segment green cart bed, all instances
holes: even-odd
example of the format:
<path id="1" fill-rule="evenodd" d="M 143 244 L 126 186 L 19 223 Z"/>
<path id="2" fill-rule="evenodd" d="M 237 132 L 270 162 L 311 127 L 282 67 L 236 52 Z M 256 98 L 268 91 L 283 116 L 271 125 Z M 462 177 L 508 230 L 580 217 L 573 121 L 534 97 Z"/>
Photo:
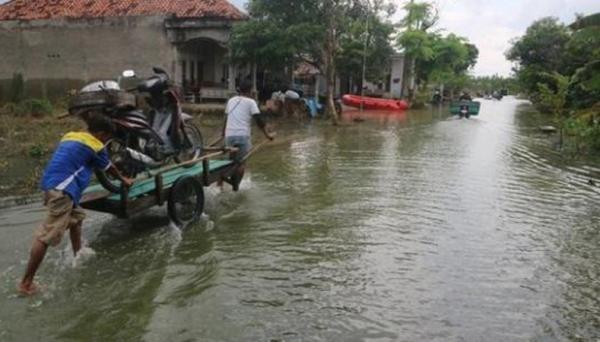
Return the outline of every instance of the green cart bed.
<path id="1" fill-rule="evenodd" d="M 452 102 L 450 105 L 450 113 L 454 115 L 460 115 L 461 113 L 461 109 L 464 105 L 465 106 L 467 107 L 468 115 L 478 115 L 480 111 L 481 103 L 476 101 L 458 101 L 456 102 Z"/>
<path id="2" fill-rule="evenodd" d="M 124 219 L 157 205 L 161 206 L 166 202 L 168 206 L 169 216 L 173 222 L 181 225 L 198 218 L 202 213 L 204 205 L 204 197 L 203 186 L 207 186 L 221 179 L 233 185 L 236 191 L 241 180 L 233 177 L 239 164 L 230 160 L 208 160 L 212 155 L 207 155 L 194 162 L 183 165 L 175 165 L 149 173 L 146 177 L 138 179 L 130 189 L 122 187 L 119 193 L 112 193 L 108 191 L 100 184 L 92 185 L 85 191 L 80 204 L 85 209 L 113 214 Z"/>

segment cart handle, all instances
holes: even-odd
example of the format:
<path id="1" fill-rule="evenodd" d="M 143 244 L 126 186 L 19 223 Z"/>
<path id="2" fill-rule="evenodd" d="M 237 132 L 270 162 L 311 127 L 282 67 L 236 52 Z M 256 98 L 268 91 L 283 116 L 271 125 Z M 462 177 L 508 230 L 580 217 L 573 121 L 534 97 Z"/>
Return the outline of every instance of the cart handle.
<path id="1" fill-rule="evenodd" d="M 240 163 L 244 163 L 247 159 L 259 149 L 268 143 L 273 141 L 270 139 L 266 139 L 264 140 L 252 148 L 240 162 Z M 273 136 L 276 136 L 275 132 L 274 134 L 273 132 Z"/>
<path id="2" fill-rule="evenodd" d="M 224 138 L 221 134 L 219 137 L 215 139 L 212 143 L 208 144 L 209 147 L 213 147 L 219 143 L 220 142 L 224 140 Z"/>

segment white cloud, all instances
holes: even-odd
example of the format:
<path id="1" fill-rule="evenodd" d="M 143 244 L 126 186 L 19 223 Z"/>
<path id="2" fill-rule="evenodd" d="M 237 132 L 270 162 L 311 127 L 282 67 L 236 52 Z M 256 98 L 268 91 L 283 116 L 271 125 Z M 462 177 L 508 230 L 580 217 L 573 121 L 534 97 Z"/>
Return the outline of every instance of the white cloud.
<path id="1" fill-rule="evenodd" d="M 453 32 L 468 39 L 478 47 L 480 53 L 478 63 L 472 72 L 476 75 L 484 75 L 497 74 L 507 76 L 511 71 L 511 63 L 505 59 L 504 54 L 510 47 L 511 40 L 524 34 L 527 27 L 535 20 L 548 16 L 554 16 L 566 23 L 572 22 L 575 18 L 575 13 L 589 14 L 600 11 L 600 2 L 596 0 L 503 0 L 499 1 L 489 0 L 438 0 L 434 2 L 439 10 L 440 20 L 438 27 L 445 28 L 447 32 Z M 407 1 L 397 1 L 399 7 Z M 398 13 L 396 17 L 401 18 L 402 13 Z"/>

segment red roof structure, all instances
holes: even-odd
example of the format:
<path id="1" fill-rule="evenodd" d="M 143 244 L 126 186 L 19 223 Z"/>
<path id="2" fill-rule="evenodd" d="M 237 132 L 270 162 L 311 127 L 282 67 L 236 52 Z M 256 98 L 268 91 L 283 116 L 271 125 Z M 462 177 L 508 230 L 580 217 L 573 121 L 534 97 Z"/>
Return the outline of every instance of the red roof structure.
<path id="1" fill-rule="evenodd" d="M 227 0 L 12 0 L 0 6 L 0 20 L 34 20 L 64 18 L 89 18 L 155 15 L 173 15 L 179 18 L 195 18 L 237 20 L 243 19 L 247 16 Z"/>

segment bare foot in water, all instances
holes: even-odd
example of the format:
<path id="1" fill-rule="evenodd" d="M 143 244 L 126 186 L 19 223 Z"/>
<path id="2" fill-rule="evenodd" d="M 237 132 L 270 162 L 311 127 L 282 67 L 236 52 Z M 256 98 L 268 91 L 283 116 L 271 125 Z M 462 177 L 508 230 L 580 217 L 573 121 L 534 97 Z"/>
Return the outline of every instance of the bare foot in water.
<path id="1" fill-rule="evenodd" d="M 23 296 L 32 296 L 40 292 L 40 287 L 37 285 L 33 283 L 27 285 L 27 284 L 20 283 L 17 287 L 17 291 Z"/>

